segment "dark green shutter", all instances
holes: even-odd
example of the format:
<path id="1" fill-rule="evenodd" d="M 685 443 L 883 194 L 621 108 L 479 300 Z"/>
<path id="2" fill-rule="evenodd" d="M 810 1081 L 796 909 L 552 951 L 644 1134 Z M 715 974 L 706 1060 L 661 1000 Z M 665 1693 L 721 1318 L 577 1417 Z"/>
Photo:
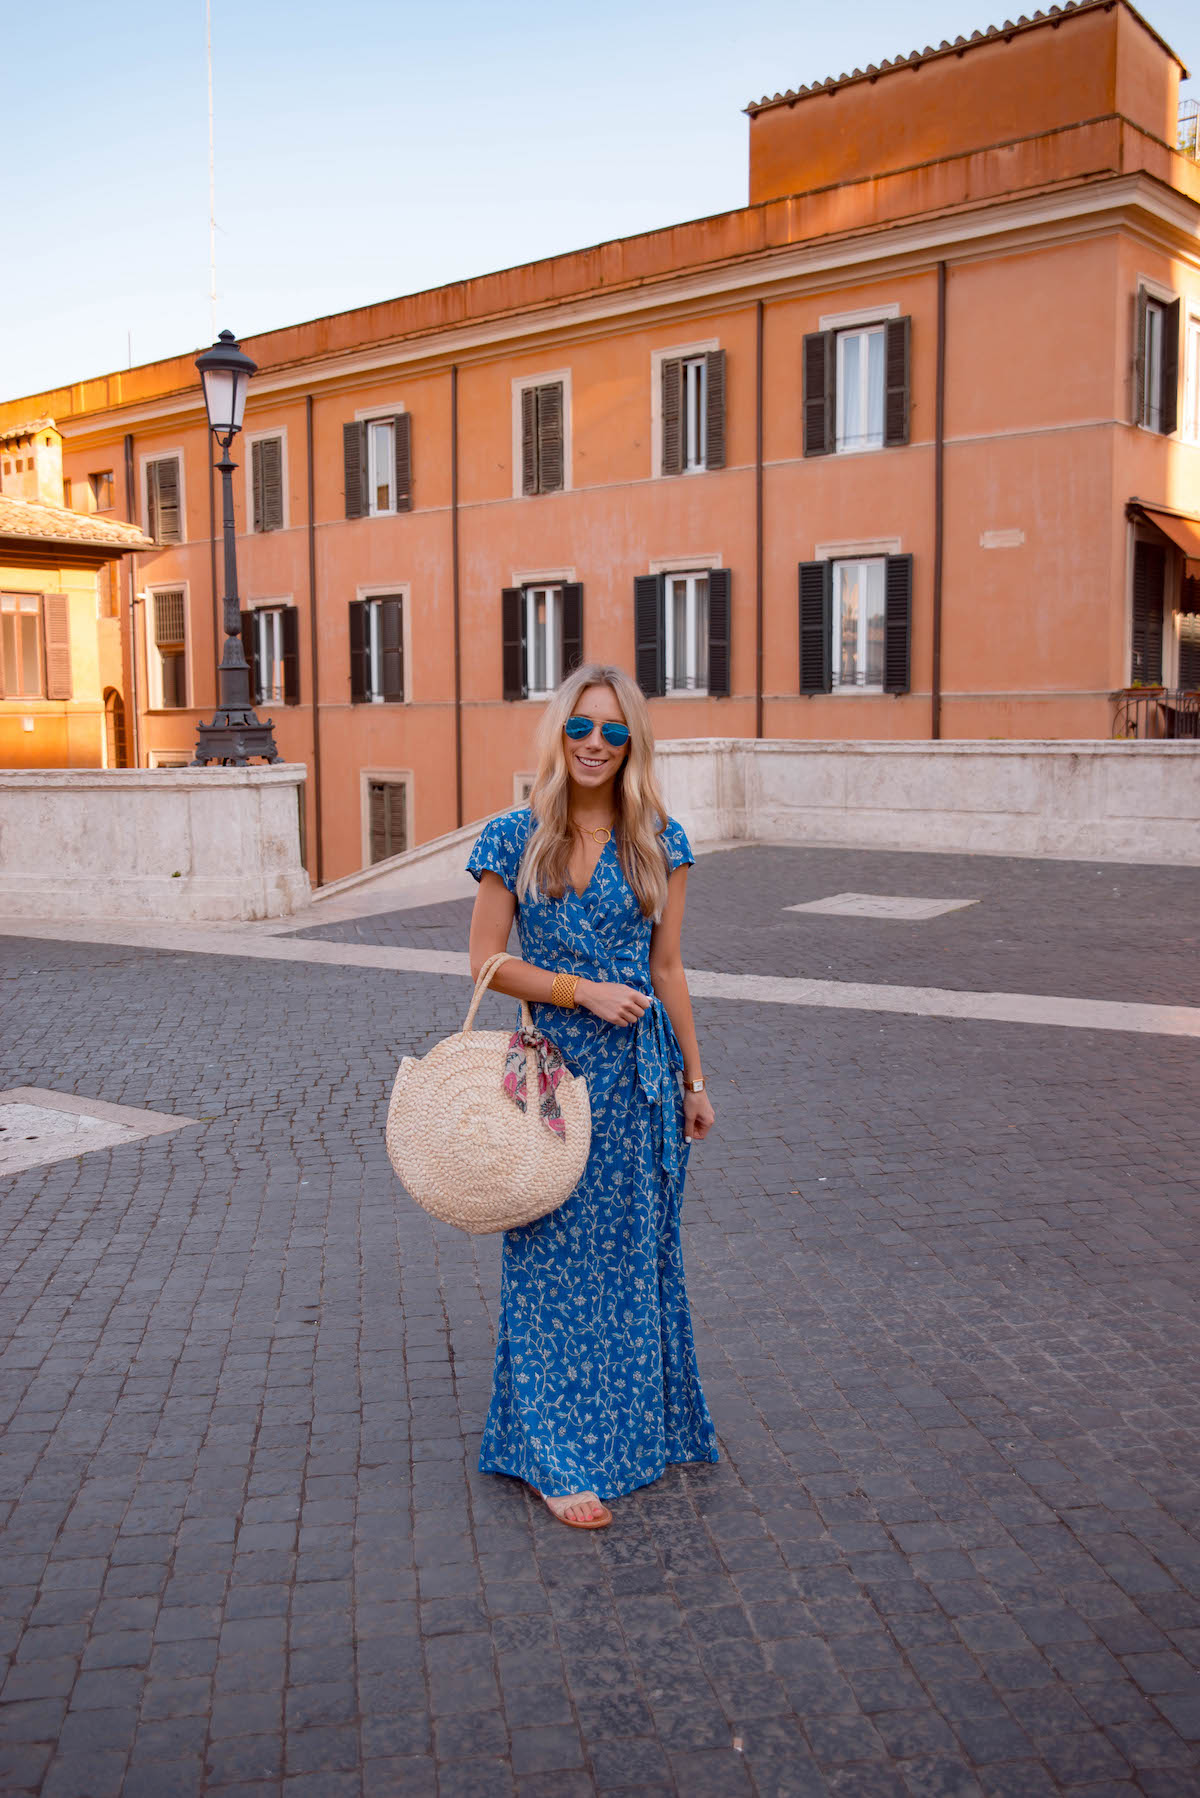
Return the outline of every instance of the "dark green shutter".
<path id="1" fill-rule="evenodd" d="M 683 468 L 684 453 L 682 360 L 678 358 L 665 358 L 661 365 L 662 401 L 662 475 L 668 476 L 681 474 Z"/>
<path id="2" fill-rule="evenodd" d="M 1161 545 L 1145 541 L 1137 541 L 1134 548 L 1132 611 L 1131 681 L 1149 685 L 1162 684 L 1163 595 L 1166 553 Z"/>
<path id="3" fill-rule="evenodd" d="M 1181 631 L 1179 642 L 1177 686 L 1182 690 L 1190 692 L 1200 688 L 1200 629 L 1189 626 L 1186 632 Z M 1193 608 L 1200 604 L 1200 597 L 1191 601 Z"/>
<path id="4" fill-rule="evenodd" d="M 537 495 L 538 490 L 537 417 L 537 391 L 535 387 L 527 387 L 521 390 L 522 446 L 522 493 L 527 496 Z"/>
<path id="5" fill-rule="evenodd" d="M 281 625 L 283 658 L 284 694 L 285 703 L 289 705 L 300 704 L 300 687 L 298 609 L 294 606 L 283 607 L 281 613 L 282 621 Z"/>
<path id="6" fill-rule="evenodd" d="M 799 603 L 800 693 L 808 695 L 832 691 L 831 639 L 832 635 L 832 563 L 828 561 L 813 561 L 799 564 Z"/>
<path id="7" fill-rule="evenodd" d="M 725 417 L 726 399 L 725 350 L 708 352 L 706 359 L 706 458 L 705 465 L 707 469 L 724 469 L 726 459 Z"/>
<path id="8" fill-rule="evenodd" d="M 561 490 L 564 485 L 565 456 L 563 387 L 561 383 L 551 383 L 537 389 L 537 450 L 538 462 L 537 491 L 544 494 Z"/>
<path id="9" fill-rule="evenodd" d="M 1163 308 L 1162 397 L 1162 433 L 1172 434 L 1178 427 L 1180 342 L 1181 324 L 1181 303 L 1178 299 Z"/>
<path id="10" fill-rule="evenodd" d="M 249 671 L 249 688 L 251 704 L 257 705 L 261 700 L 261 685 L 256 616 L 253 610 L 248 609 L 240 613 L 242 646 Z"/>
<path id="11" fill-rule="evenodd" d="M 252 514 L 249 528 L 255 532 L 261 532 L 265 527 L 264 523 L 265 509 L 263 494 L 263 440 L 254 442 L 250 445 L 251 461 L 251 498 Z"/>
<path id="12" fill-rule="evenodd" d="M 380 637 L 381 659 L 380 683 L 383 699 L 388 702 L 401 702 L 404 697 L 403 631 L 402 602 L 398 597 L 377 601 L 380 613 Z"/>
<path id="13" fill-rule="evenodd" d="M 1135 424 L 1145 424 L 1145 375 L 1148 297 L 1146 290 L 1139 286 L 1135 301 L 1134 403 L 1132 409 L 1132 417 Z"/>
<path id="14" fill-rule="evenodd" d="M 525 671 L 526 667 L 525 638 L 525 596 L 523 588 L 507 588 L 502 591 L 502 693 L 506 702 L 524 699 L 526 695 Z"/>
<path id="15" fill-rule="evenodd" d="M 581 583 L 565 583 L 561 590 L 562 616 L 562 677 L 583 662 L 583 622 L 582 617 L 583 587 Z"/>
<path id="16" fill-rule="evenodd" d="M 910 357 L 911 319 L 907 316 L 887 321 L 885 328 L 885 378 L 884 443 L 886 447 L 897 447 L 908 443 L 910 434 Z"/>
<path id="17" fill-rule="evenodd" d="M 403 413 L 394 416 L 395 512 L 407 512 L 412 510 L 412 443 L 411 414 Z"/>
<path id="18" fill-rule="evenodd" d="M 834 448 L 834 407 L 836 374 L 835 337 L 832 331 L 805 334 L 802 352 L 802 379 L 803 453 L 806 458 L 831 453 Z"/>
<path id="19" fill-rule="evenodd" d="M 355 420 L 343 425 L 345 517 L 349 519 L 367 516 L 369 509 L 367 487 L 367 427 L 365 422 Z"/>
<path id="20" fill-rule="evenodd" d="M 365 601 L 349 602 L 349 648 L 351 697 L 352 703 L 363 703 L 367 700 L 366 608 Z"/>
<path id="21" fill-rule="evenodd" d="M 635 664 L 635 676 L 644 693 L 650 696 L 661 696 L 665 690 L 665 583 L 663 575 L 635 576 L 634 585 Z"/>
<path id="22" fill-rule="evenodd" d="M 261 452 L 260 458 L 262 473 L 262 522 L 259 528 L 266 532 L 282 529 L 284 521 L 282 451 L 282 440 L 279 436 L 261 440 L 255 447 Z"/>
<path id="23" fill-rule="evenodd" d="M 718 568 L 708 573 L 708 693 L 713 696 L 728 696 L 731 690 L 731 570 Z"/>
<path id="24" fill-rule="evenodd" d="M 910 685 L 912 603 L 912 554 L 887 556 L 885 567 L 885 595 L 883 688 L 886 693 L 898 694 L 908 692 Z"/>

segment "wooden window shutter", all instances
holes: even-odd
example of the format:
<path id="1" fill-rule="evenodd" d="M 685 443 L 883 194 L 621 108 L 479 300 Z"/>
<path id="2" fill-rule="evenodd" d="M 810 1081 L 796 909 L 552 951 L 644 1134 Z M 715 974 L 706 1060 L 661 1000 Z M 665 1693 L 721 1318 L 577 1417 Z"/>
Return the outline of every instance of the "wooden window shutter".
<path id="1" fill-rule="evenodd" d="M 808 695 L 832 691 L 832 563 L 828 561 L 813 561 L 799 564 L 799 604 L 800 692 Z"/>
<path id="2" fill-rule="evenodd" d="M 1178 653 L 1178 686 L 1181 690 L 1194 691 L 1200 688 L 1200 630 L 1190 629 L 1185 633 L 1181 632 Z"/>
<path id="3" fill-rule="evenodd" d="M 349 647 L 351 698 L 352 703 L 364 703 L 368 697 L 367 678 L 366 603 L 361 601 L 349 602 Z"/>
<path id="4" fill-rule="evenodd" d="M 706 354 L 706 469 L 723 469 L 726 461 L 725 421 L 726 395 L 725 350 L 717 350 Z"/>
<path id="5" fill-rule="evenodd" d="M 1131 681 L 1157 686 L 1162 680 L 1163 594 L 1165 568 L 1165 550 L 1160 544 L 1140 540 L 1134 547 L 1131 660 Z"/>
<path id="6" fill-rule="evenodd" d="M 367 473 L 367 427 L 365 422 L 356 420 L 343 424 L 345 516 L 349 519 L 366 516 L 368 512 Z"/>
<path id="7" fill-rule="evenodd" d="M 565 461 L 563 388 L 561 383 L 550 383 L 537 389 L 537 446 L 538 468 L 537 491 L 541 493 L 555 492 L 563 489 Z"/>
<path id="8" fill-rule="evenodd" d="M 395 511 L 400 512 L 412 511 L 412 439 L 411 416 L 408 412 L 394 416 L 395 486 Z"/>
<path id="9" fill-rule="evenodd" d="M 401 702 L 404 697 L 403 625 L 402 601 L 398 598 L 380 601 L 381 686 L 383 699 L 389 702 Z"/>
<path id="10" fill-rule="evenodd" d="M 71 700 L 73 692 L 70 647 L 69 606 L 68 596 L 62 593 L 48 593 L 43 597 L 42 606 L 46 698 L 53 700 Z"/>
<path id="11" fill-rule="evenodd" d="M 1177 299 L 1163 309 L 1162 395 L 1162 432 L 1168 435 L 1178 428 L 1179 402 L 1179 376 L 1181 320 L 1181 302 Z"/>
<path id="12" fill-rule="evenodd" d="M 836 370 L 835 336 L 832 331 L 806 334 L 803 340 L 802 384 L 803 452 L 805 457 L 830 454 L 834 447 L 834 409 Z"/>
<path id="13" fill-rule="evenodd" d="M 583 662 L 583 622 L 582 618 L 583 586 L 577 583 L 564 583 L 561 589 L 562 619 L 562 677 Z"/>
<path id="14" fill-rule="evenodd" d="M 251 459 L 251 495 L 252 511 L 251 528 L 255 533 L 265 530 L 265 506 L 263 494 L 263 456 L 264 440 L 252 442 L 250 447 Z"/>
<path id="15" fill-rule="evenodd" d="M 683 387 L 682 360 L 678 358 L 666 358 L 661 365 L 662 399 L 662 475 L 667 476 L 682 474 L 684 449 L 683 428 Z"/>
<path id="16" fill-rule="evenodd" d="M 659 696 L 665 692 L 665 583 L 663 575 L 635 576 L 634 585 L 635 670 L 637 682 L 648 696 Z"/>
<path id="17" fill-rule="evenodd" d="M 258 634 L 256 626 L 256 613 L 248 608 L 240 613 L 242 646 L 249 672 L 249 688 L 251 704 L 259 704 L 261 697 L 261 671 L 258 652 Z"/>
<path id="18" fill-rule="evenodd" d="M 181 541 L 181 523 L 179 497 L 179 467 L 177 457 L 166 457 L 148 464 L 148 487 L 150 499 L 150 534 L 158 543 L 176 543 Z"/>
<path id="19" fill-rule="evenodd" d="M 1135 332 L 1134 387 L 1132 417 L 1135 424 L 1145 424 L 1145 374 L 1148 295 L 1144 288 L 1138 287 L 1135 303 Z"/>
<path id="20" fill-rule="evenodd" d="M 521 392 L 522 440 L 522 493 L 527 496 L 535 495 L 538 491 L 537 418 L 537 390 L 533 387 L 525 387 Z"/>
<path id="21" fill-rule="evenodd" d="M 887 321 L 885 328 L 885 380 L 884 443 L 886 447 L 897 447 L 908 443 L 910 435 L 910 362 L 911 318 L 907 316 Z"/>
<path id="22" fill-rule="evenodd" d="M 912 573 L 913 559 L 911 554 L 887 556 L 885 566 L 884 658 L 882 686 L 886 693 L 897 694 L 908 692 L 910 686 L 912 602 Z"/>
<path id="23" fill-rule="evenodd" d="M 289 705 L 300 704 L 300 674 L 298 608 L 294 606 L 282 607 L 281 622 L 283 660 L 283 686 L 285 703 Z"/>
<path id="24" fill-rule="evenodd" d="M 261 523 L 255 527 L 265 532 L 283 529 L 283 493 L 282 438 L 274 437 L 260 440 L 253 447 L 260 452 L 261 484 Z"/>
<path id="25" fill-rule="evenodd" d="M 708 693 L 713 696 L 728 696 L 731 689 L 730 667 L 731 655 L 731 571 L 727 569 L 710 570 L 708 577 Z"/>
<path id="26" fill-rule="evenodd" d="M 523 588 L 507 588 L 502 591 L 502 695 L 507 702 L 526 698 L 525 596 Z"/>

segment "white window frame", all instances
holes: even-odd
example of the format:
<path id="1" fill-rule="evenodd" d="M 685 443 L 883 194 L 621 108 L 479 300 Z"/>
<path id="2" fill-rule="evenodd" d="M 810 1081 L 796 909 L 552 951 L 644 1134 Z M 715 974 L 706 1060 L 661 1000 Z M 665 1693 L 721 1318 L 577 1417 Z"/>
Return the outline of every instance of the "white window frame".
<path id="1" fill-rule="evenodd" d="M 881 555 L 843 556 L 832 560 L 832 615 L 830 637 L 831 669 L 831 692 L 835 695 L 879 695 L 884 691 L 882 665 L 879 683 L 844 683 L 839 680 L 841 637 L 840 622 L 842 569 L 879 566 L 882 577 L 881 596 L 886 607 L 886 558 Z M 867 613 L 865 606 L 860 610 L 858 622 L 858 665 L 865 669 L 867 657 Z"/>
<path id="2" fill-rule="evenodd" d="M 563 485 L 559 492 L 570 492 L 573 488 L 573 413 L 571 369 L 548 369 L 511 379 L 512 439 L 512 498 L 525 499 L 522 480 L 523 448 L 522 396 L 527 389 L 560 383 L 563 390 Z M 539 497 L 553 498 L 552 494 Z"/>
<path id="3" fill-rule="evenodd" d="M 523 589 L 525 612 L 524 622 L 525 652 L 524 680 L 527 698 L 533 700 L 546 699 L 561 681 L 563 633 L 563 596 L 561 583 L 536 582 L 525 585 Z M 546 637 L 545 664 L 549 681 L 542 687 L 533 682 L 534 654 L 538 600 L 540 595 L 545 595 Z"/>
<path id="4" fill-rule="evenodd" d="M 288 443 L 286 426 L 280 425 L 244 434 L 244 493 L 246 536 L 276 535 L 276 532 L 260 532 L 255 529 L 253 502 L 253 469 L 252 444 L 278 437 L 281 441 L 282 513 L 280 531 L 287 531 L 290 527 Z"/>
<path id="5" fill-rule="evenodd" d="M 1147 293 L 1144 305 L 1145 334 L 1142 373 L 1142 390 L 1139 396 L 1139 410 L 1143 427 L 1156 435 L 1162 436 L 1163 360 L 1165 345 L 1166 304 L 1155 295 Z"/>
<path id="6" fill-rule="evenodd" d="M 263 638 L 268 619 L 272 620 L 271 633 L 278 643 L 278 655 L 276 661 L 276 668 L 278 679 L 277 689 L 262 690 L 261 697 L 256 699 L 252 693 L 252 703 L 279 705 L 286 704 L 284 693 L 285 683 L 283 660 L 282 619 L 283 611 L 294 603 L 290 596 L 251 601 L 248 608 L 253 615 L 256 640 L 256 652 L 260 667 L 263 666 Z"/>
<path id="7" fill-rule="evenodd" d="M 697 630 L 697 583 L 703 579 L 707 584 L 710 568 L 676 568 L 663 571 L 664 589 L 664 628 L 663 667 L 665 696 L 677 698 L 706 696 L 708 692 L 707 679 L 702 687 L 695 684 L 699 646 Z M 673 680 L 676 649 L 674 637 L 674 608 L 669 583 L 674 580 L 684 580 L 687 584 L 685 607 L 685 629 L 687 637 L 684 673 L 694 684 L 675 685 Z"/>
<path id="8" fill-rule="evenodd" d="M 140 486 L 143 528 L 147 536 L 151 535 L 150 528 L 148 481 L 148 467 L 150 463 L 173 458 L 177 459 L 178 469 L 180 520 L 180 536 L 176 544 L 163 545 L 160 553 L 169 551 L 187 542 L 187 513 L 185 479 L 186 466 L 183 446 L 168 447 L 140 453 Z M 161 585 L 177 586 L 182 583 L 174 582 Z"/>
<path id="9" fill-rule="evenodd" d="M 190 627 L 190 593 L 188 580 L 159 581 L 144 588 L 144 657 L 146 668 L 148 711 L 176 714 L 193 708 L 193 660 Z M 164 707 L 163 701 L 161 660 L 156 639 L 154 596 L 160 592 L 181 591 L 183 595 L 185 699 L 181 706 Z"/>
<path id="10" fill-rule="evenodd" d="M 384 701 L 381 691 L 377 696 L 373 686 L 381 671 L 381 653 L 377 646 L 379 639 L 379 613 L 377 608 L 369 609 L 364 620 L 364 639 L 367 650 L 368 673 L 371 685 L 364 703 L 371 705 L 410 705 L 413 698 L 411 643 L 411 613 L 410 584 L 404 582 L 358 586 L 355 599 L 367 603 L 388 599 L 399 599 L 402 604 L 402 649 L 404 668 L 404 693 L 401 701 Z M 411 810 L 408 815 L 411 830 Z M 377 774 L 374 778 L 385 778 Z"/>
<path id="11" fill-rule="evenodd" d="M 43 595 L 40 589 L 36 593 L 6 588 L 2 596 L 2 609 L 17 618 L 31 616 L 35 619 L 37 647 L 38 691 L 29 694 L 12 692 L 8 687 L 8 670 L 3 658 L 3 646 L 0 642 L 0 672 L 4 672 L 5 684 L 4 698 L 11 701 L 45 700 L 46 696 L 46 675 L 45 624 L 43 608 Z M 19 637 L 22 633 L 14 633 Z"/>
<path id="12" fill-rule="evenodd" d="M 1185 441 L 1194 445 L 1200 445 L 1200 313 L 1189 311 L 1186 317 L 1184 336 L 1184 358 L 1185 368 L 1183 416 L 1181 422 L 1181 433 Z"/>
<path id="13" fill-rule="evenodd" d="M 360 769 L 361 861 L 362 869 L 370 868 L 370 786 L 372 782 L 400 785 L 406 789 L 405 816 L 410 849 L 418 843 L 413 807 L 414 779 L 412 769 L 381 768 L 372 766 Z M 390 596 L 398 590 L 391 588 L 384 596 Z"/>
<path id="14" fill-rule="evenodd" d="M 389 473 L 390 507 L 378 508 L 375 502 L 376 483 L 373 478 L 375 454 L 371 425 L 390 423 L 398 416 L 406 413 L 409 409 L 402 403 L 391 403 L 357 409 L 354 416 L 356 422 L 367 424 L 367 454 L 364 478 L 367 484 L 368 508 L 366 517 L 391 517 L 397 515 L 396 501 L 394 424 L 392 431 L 392 448 Z M 398 587 L 378 590 L 377 596 L 386 596 L 399 591 Z"/>
<path id="15" fill-rule="evenodd" d="M 704 359 L 708 353 L 721 349 L 720 339 L 712 338 L 681 345 L 668 346 L 651 351 L 651 474 L 654 479 L 673 479 L 678 477 L 663 475 L 662 362 L 677 359 L 683 362 Z M 702 469 L 685 469 L 685 472 L 700 472 Z"/>
<path id="16" fill-rule="evenodd" d="M 842 456 L 875 453 L 884 448 L 886 407 L 886 321 L 877 320 L 840 329 L 835 334 L 835 453 Z M 853 337 L 864 341 L 877 336 L 883 341 L 884 357 L 883 381 L 880 392 L 879 433 L 867 432 L 867 440 L 849 444 L 845 442 L 845 410 L 846 384 L 843 373 L 844 345 Z M 862 355 L 859 385 L 863 414 L 869 426 L 869 352 Z"/>

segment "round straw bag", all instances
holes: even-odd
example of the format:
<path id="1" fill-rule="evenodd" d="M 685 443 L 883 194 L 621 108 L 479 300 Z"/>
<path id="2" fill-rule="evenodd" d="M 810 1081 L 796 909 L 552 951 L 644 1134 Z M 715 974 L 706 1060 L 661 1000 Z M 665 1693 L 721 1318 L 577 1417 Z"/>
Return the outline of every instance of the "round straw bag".
<path id="1" fill-rule="evenodd" d="M 416 1203 L 435 1217 L 472 1233 L 498 1232 L 524 1225 L 558 1208 L 578 1184 L 589 1156 L 591 1133 L 590 1103 L 585 1080 L 564 1070 L 554 1092 L 566 1132 L 558 1136 L 543 1123 L 540 1109 L 537 1050 L 545 1041 L 535 1029 L 528 1003 L 521 1001 L 527 1102 L 523 1108 L 502 1089 L 511 1031 L 474 1031 L 473 1024 L 482 996 L 507 953 L 491 956 L 480 972 L 462 1030 L 436 1044 L 423 1058 L 403 1058 L 393 1087 L 386 1125 L 386 1145 L 394 1170 Z"/>

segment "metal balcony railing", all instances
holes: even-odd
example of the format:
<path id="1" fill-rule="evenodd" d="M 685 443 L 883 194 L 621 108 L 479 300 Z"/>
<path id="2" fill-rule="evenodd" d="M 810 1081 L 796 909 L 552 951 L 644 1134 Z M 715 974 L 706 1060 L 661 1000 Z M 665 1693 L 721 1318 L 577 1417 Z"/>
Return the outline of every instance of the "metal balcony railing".
<path id="1" fill-rule="evenodd" d="M 1179 152 L 1195 161 L 1200 159 L 1200 100 L 1189 98 L 1182 101 L 1179 106 L 1177 144 Z"/>
<path id="2" fill-rule="evenodd" d="M 1200 691 L 1147 687 L 1125 689 L 1112 695 L 1114 708 L 1112 734 L 1114 739 L 1143 740 L 1200 739 Z"/>

